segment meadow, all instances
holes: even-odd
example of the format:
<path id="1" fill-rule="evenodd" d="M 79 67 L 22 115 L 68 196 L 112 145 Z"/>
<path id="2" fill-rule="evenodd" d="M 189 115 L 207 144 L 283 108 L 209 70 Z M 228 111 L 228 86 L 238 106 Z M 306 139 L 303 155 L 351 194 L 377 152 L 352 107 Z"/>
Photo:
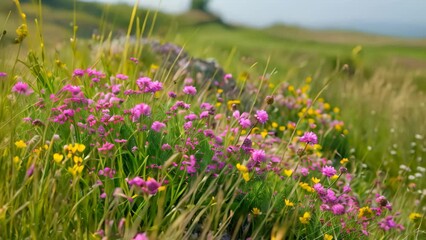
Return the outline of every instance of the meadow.
<path id="1" fill-rule="evenodd" d="M 194 11 L 174 16 L 125 5 L 107 5 L 77 2 L 67 5 L 48 5 L 14 0 L 0 3 L 0 54 L 0 191 L 0 239 L 357 239 L 422 239 L 426 237 L 424 220 L 426 187 L 424 180 L 426 149 L 426 95 L 426 39 L 404 39 L 336 31 L 316 31 L 278 25 L 263 30 L 225 24 L 214 15 Z"/>

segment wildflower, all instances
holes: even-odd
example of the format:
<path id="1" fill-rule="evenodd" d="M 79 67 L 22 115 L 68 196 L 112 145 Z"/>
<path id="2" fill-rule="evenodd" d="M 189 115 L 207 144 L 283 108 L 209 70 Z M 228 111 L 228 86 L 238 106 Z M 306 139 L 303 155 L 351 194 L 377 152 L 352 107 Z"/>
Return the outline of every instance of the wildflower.
<path id="1" fill-rule="evenodd" d="M 329 177 L 329 178 L 335 175 L 336 173 L 336 169 L 335 171 L 334 167 L 330 166 L 326 166 L 322 168 L 322 174 L 325 176 Z"/>
<path id="2" fill-rule="evenodd" d="M 0 72 L 0 77 L 6 77 L 7 75 L 8 74 L 4 72 Z"/>
<path id="3" fill-rule="evenodd" d="M 177 97 L 176 93 L 175 93 L 171 91 L 169 93 L 168 91 L 168 96 L 171 98 L 176 98 Z"/>
<path id="4" fill-rule="evenodd" d="M 12 91 L 17 93 L 19 94 L 23 94 L 28 96 L 34 92 L 31 88 L 29 88 L 28 84 L 23 82 L 18 82 L 12 87 Z"/>
<path id="5" fill-rule="evenodd" d="M 105 169 L 99 170 L 98 175 L 108 177 L 112 179 L 114 176 L 116 172 L 115 170 L 108 167 L 103 168 Z"/>
<path id="6" fill-rule="evenodd" d="M 315 189 L 310 186 L 309 185 L 308 183 L 300 182 L 299 185 L 300 187 L 308 192 L 315 192 Z"/>
<path id="7" fill-rule="evenodd" d="M 294 205 L 294 203 L 287 199 L 285 199 L 285 205 L 289 207 L 293 207 Z"/>
<path id="8" fill-rule="evenodd" d="M 311 214 L 309 212 L 305 212 L 302 217 L 299 217 L 300 222 L 303 224 L 308 224 L 311 218 Z"/>
<path id="9" fill-rule="evenodd" d="M 15 146 L 18 148 L 26 148 L 27 146 L 27 144 L 22 140 L 18 140 L 20 141 L 15 142 Z"/>
<path id="10" fill-rule="evenodd" d="M 75 77 L 75 76 L 82 77 L 84 76 L 85 70 L 81 69 L 78 69 L 78 68 L 74 70 L 72 76 Z"/>
<path id="11" fill-rule="evenodd" d="M 151 127 L 151 129 L 157 132 L 159 132 L 165 127 L 167 126 L 163 123 L 158 121 L 157 121 L 153 122 L 153 123 Z"/>
<path id="12" fill-rule="evenodd" d="M 244 173 L 248 172 L 248 168 L 245 166 L 238 163 L 236 166 L 236 167 L 240 172 Z"/>
<path id="13" fill-rule="evenodd" d="M 284 169 L 283 173 L 285 174 L 283 175 L 287 175 L 285 176 L 290 177 L 292 175 L 293 171 L 294 170 L 288 169 L 290 170 Z"/>
<path id="14" fill-rule="evenodd" d="M 252 212 L 254 216 L 257 216 L 263 213 L 257 208 L 253 208 L 252 211 Z"/>
<path id="15" fill-rule="evenodd" d="M 160 189 L 161 184 L 156 181 L 156 180 L 152 178 L 148 178 L 147 182 L 146 180 L 146 185 L 148 194 L 153 195 L 155 195 L 158 191 L 159 187 Z"/>
<path id="16" fill-rule="evenodd" d="M 331 211 L 332 209 L 333 214 L 338 215 L 343 215 L 345 213 L 345 209 L 343 205 L 341 204 L 336 204 L 332 206 Z"/>
<path id="17" fill-rule="evenodd" d="M 312 132 L 305 132 L 303 136 L 300 139 L 301 142 L 304 142 L 311 145 L 317 144 L 318 142 L 316 134 Z"/>
<path id="18" fill-rule="evenodd" d="M 135 240 L 149 240 L 148 235 L 147 237 L 146 233 L 139 233 L 132 239 Z"/>
<path id="19" fill-rule="evenodd" d="M 27 36 L 28 34 L 28 28 L 26 24 L 21 24 L 16 30 L 17 38 L 14 40 L 18 43 L 22 42 Z"/>
<path id="20" fill-rule="evenodd" d="M 315 184 L 316 184 L 320 182 L 320 179 L 313 177 L 312 176 L 311 181 Z"/>
<path id="21" fill-rule="evenodd" d="M 196 159 L 194 155 L 191 155 L 189 158 L 190 161 L 183 161 L 182 164 L 186 166 L 186 169 L 187 173 L 191 174 L 192 173 L 196 173 L 196 169 L 195 167 L 196 163 Z"/>
<path id="22" fill-rule="evenodd" d="M 13 163 L 17 164 L 22 160 L 18 157 L 20 156 L 15 156 L 13 159 Z"/>
<path id="23" fill-rule="evenodd" d="M 333 238 L 333 236 L 328 234 L 324 234 L 324 240 L 332 240 Z"/>
<path id="24" fill-rule="evenodd" d="M 424 216 L 419 213 L 415 212 L 414 212 L 409 215 L 409 219 L 414 222 L 415 222 L 422 218 Z"/>
<path id="25" fill-rule="evenodd" d="M 226 74 L 225 74 L 223 78 L 225 79 L 223 80 L 228 80 L 232 78 L 232 74 L 228 73 Z"/>
<path id="26" fill-rule="evenodd" d="M 27 178 L 28 177 L 31 177 L 33 174 L 35 168 L 35 164 L 32 164 L 28 169 L 26 173 Z"/>
<path id="27" fill-rule="evenodd" d="M 256 162 L 261 162 L 265 160 L 266 156 L 265 151 L 263 150 L 254 150 L 251 155 L 253 160 Z"/>
<path id="28" fill-rule="evenodd" d="M 57 163 L 59 163 L 63 160 L 64 156 L 63 155 L 59 153 L 55 153 L 53 156 L 54 161 Z"/>
<path id="29" fill-rule="evenodd" d="M 114 147 L 114 144 L 107 142 L 103 144 L 101 148 L 100 146 L 98 149 L 99 152 L 106 152 L 110 150 Z"/>
<path id="30" fill-rule="evenodd" d="M 240 118 L 239 123 L 240 124 L 242 128 L 249 128 L 251 127 L 251 123 L 249 119 L 245 118 Z"/>
<path id="31" fill-rule="evenodd" d="M 150 106 L 144 103 L 142 103 L 135 106 L 135 107 L 130 110 L 132 116 L 132 120 L 133 122 L 137 122 L 140 119 L 141 115 L 148 116 L 152 115 L 151 114 L 151 110 Z"/>
<path id="32" fill-rule="evenodd" d="M 183 90 L 183 91 L 185 94 L 194 96 L 197 92 L 196 88 L 193 86 L 185 86 Z"/>
<path id="33" fill-rule="evenodd" d="M 124 74 L 118 74 L 117 73 L 116 78 L 122 80 L 127 80 L 128 78 L 128 76 Z"/>
<path id="34" fill-rule="evenodd" d="M 358 219 L 359 218 L 364 218 L 362 217 L 369 218 L 373 216 L 373 211 L 367 206 L 365 207 L 363 207 L 359 209 Z"/>
<path id="35" fill-rule="evenodd" d="M 256 110 L 256 116 L 255 116 L 258 121 L 262 124 L 266 123 L 268 120 L 268 115 L 266 111 L 262 110 L 258 110 L 257 112 Z"/>

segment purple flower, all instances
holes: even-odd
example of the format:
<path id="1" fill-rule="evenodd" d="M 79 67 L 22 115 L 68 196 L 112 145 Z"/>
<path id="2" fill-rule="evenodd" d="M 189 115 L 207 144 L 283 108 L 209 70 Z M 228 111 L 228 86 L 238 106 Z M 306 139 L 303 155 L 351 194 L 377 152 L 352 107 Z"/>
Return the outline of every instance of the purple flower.
<path id="1" fill-rule="evenodd" d="M 148 89 L 144 90 L 147 92 L 149 92 L 154 93 L 162 90 L 163 89 L 163 85 L 162 83 L 158 81 L 153 81 L 155 82 L 150 82 L 148 85 Z"/>
<path id="2" fill-rule="evenodd" d="M 333 214 L 338 215 L 343 215 L 345 213 L 345 209 L 343 205 L 341 204 L 336 204 L 332 206 L 331 211 L 332 209 Z"/>
<path id="3" fill-rule="evenodd" d="M 200 113 L 200 117 L 201 119 L 206 118 L 209 116 L 209 112 L 208 111 L 204 111 Z"/>
<path id="4" fill-rule="evenodd" d="M 224 80 L 228 80 L 232 78 L 232 74 L 228 73 L 224 75 Z"/>
<path id="5" fill-rule="evenodd" d="M 157 132 L 159 132 L 165 127 L 167 126 L 163 123 L 158 121 L 157 121 L 153 122 L 153 123 L 151 127 L 151 129 Z"/>
<path id="6" fill-rule="evenodd" d="M 190 130 L 188 129 L 192 128 L 193 124 L 192 125 L 192 121 L 189 121 L 185 123 L 183 127 L 184 127 L 185 130 Z"/>
<path id="7" fill-rule="evenodd" d="M 127 80 L 128 78 L 128 76 L 123 74 L 118 74 L 117 73 L 116 78 L 122 80 Z"/>
<path id="8" fill-rule="evenodd" d="M 167 144 L 163 144 L 161 148 L 163 151 L 170 150 L 171 150 L 171 146 L 170 145 L 166 143 Z"/>
<path id="9" fill-rule="evenodd" d="M 196 159 L 194 155 L 191 155 L 189 158 L 190 161 L 183 161 L 182 164 L 186 166 L 186 169 L 187 173 L 192 174 L 190 173 L 195 173 L 196 171 L 195 164 L 196 166 Z"/>
<path id="10" fill-rule="evenodd" d="M 336 173 L 336 169 L 335 171 L 334 167 L 330 166 L 326 166 L 322 168 L 322 173 L 324 176 L 331 177 L 335 175 Z"/>
<path id="11" fill-rule="evenodd" d="M 139 233 L 132 239 L 135 240 L 149 240 L 149 239 L 146 234 L 147 233 Z"/>
<path id="12" fill-rule="evenodd" d="M 263 150 L 254 150 L 251 155 L 253 160 L 256 162 L 261 162 L 265 160 L 266 156 L 265 151 Z"/>
<path id="13" fill-rule="evenodd" d="M 176 93 L 175 93 L 171 91 L 169 93 L 168 91 L 168 96 L 171 98 L 176 98 L 177 97 Z"/>
<path id="14" fill-rule="evenodd" d="M 250 120 L 246 118 L 240 118 L 239 123 L 240 124 L 242 128 L 250 128 L 251 124 Z"/>
<path id="15" fill-rule="evenodd" d="M 316 183 L 313 187 L 316 192 L 320 195 L 323 196 L 327 194 L 326 190 L 322 185 L 321 183 Z"/>
<path id="16" fill-rule="evenodd" d="M 111 150 L 114 146 L 114 144 L 107 142 L 103 144 L 102 147 L 98 148 L 98 151 L 102 152 L 106 152 Z"/>
<path id="17" fill-rule="evenodd" d="M 147 182 L 146 180 L 146 185 L 148 193 L 151 195 L 153 195 L 157 193 L 158 192 L 158 188 L 162 185 L 156 181 L 156 180 L 152 178 L 148 178 Z"/>
<path id="18" fill-rule="evenodd" d="M 148 116 L 150 116 L 151 112 L 151 110 L 150 106 L 144 103 L 142 103 L 135 106 L 135 107 L 130 110 L 132 116 L 132 120 L 133 122 L 137 122 L 140 119 L 141 115 Z"/>
<path id="19" fill-rule="evenodd" d="M 304 176 L 307 176 L 309 173 L 309 169 L 308 168 L 304 168 L 304 167 L 300 169 L 300 173 Z"/>
<path id="20" fill-rule="evenodd" d="M 12 91 L 17 93 L 20 94 L 29 95 L 33 93 L 34 91 L 29 87 L 27 83 L 22 82 L 18 82 L 12 87 Z"/>
<path id="21" fill-rule="evenodd" d="M 196 88 L 193 86 L 185 86 L 183 90 L 184 93 L 190 95 L 194 96 L 197 92 Z"/>
<path id="22" fill-rule="evenodd" d="M 0 72 L 0 77 L 4 77 L 7 76 L 7 73 L 4 72 Z"/>
<path id="23" fill-rule="evenodd" d="M 26 173 L 27 178 L 28 177 L 31 177 L 33 175 L 35 167 L 35 164 L 32 164 L 28 169 Z"/>
<path id="24" fill-rule="evenodd" d="M 257 112 L 256 110 L 256 116 L 255 116 L 258 121 L 263 124 L 267 122 L 268 120 L 268 115 L 266 111 L 262 110 L 258 110 Z"/>
<path id="25" fill-rule="evenodd" d="M 77 76 L 80 77 L 84 76 L 85 70 L 81 69 L 75 69 L 73 72 L 73 76 Z"/>
<path id="26" fill-rule="evenodd" d="M 316 134 L 312 132 L 305 132 L 303 136 L 300 139 L 301 142 L 303 142 L 307 143 L 311 145 L 317 144 L 318 142 L 318 140 Z"/>
<path id="27" fill-rule="evenodd" d="M 197 119 L 198 117 L 196 114 L 192 113 L 190 114 L 189 114 L 183 118 L 187 121 L 193 121 Z"/>
<path id="28" fill-rule="evenodd" d="M 130 180 L 127 180 L 127 181 L 130 186 L 135 185 L 139 187 L 141 187 L 145 186 L 145 181 L 141 178 L 138 176 Z"/>

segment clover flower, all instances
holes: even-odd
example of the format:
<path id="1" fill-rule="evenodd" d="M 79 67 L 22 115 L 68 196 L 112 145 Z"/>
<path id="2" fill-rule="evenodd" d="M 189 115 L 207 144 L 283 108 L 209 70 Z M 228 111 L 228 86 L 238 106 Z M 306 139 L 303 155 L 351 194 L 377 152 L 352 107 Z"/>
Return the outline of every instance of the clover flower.
<path id="1" fill-rule="evenodd" d="M 326 166 L 321 169 L 323 170 L 321 170 L 323 175 L 329 177 L 329 178 L 335 175 L 336 173 L 336 169 L 335 171 L 334 167 L 330 166 Z"/>
<path id="2" fill-rule="evenodd" d="M 253 160 L 254 160 L 254 161 L 259 163 L 264 161 L 266 157 L 265 151 L 260 149 L 258 150 L 254 150 L 251 155 Z"/>
<path id="3" fill-rule="evenodd" d="M 258 110 L 257 112 L 256 110 L 256 114 L 255 116 L 258 121 L 262 124 L 266 123 L 267 122 L 269 117 L 268 118 L 268 113 L 266 111 L 262 110 Z"/>
<path id="4" fill-rule="evenodd" d="M 158 121 L 157 121 L 153 122 L 153 123 L 151 127 L 151 129 L 157 132 L 159 132 L 165 127 L 167 126 L 163 123 Z"/>
<path id="5" fill-rule="evenodd" d="M 305 132 L 303 136 L 300 138 L 300 142 L 304 142 L 308 144 L 313 145 L 318 143 L 318 140 L 316 134 L 312 132 Z"/>
<path id="6" fill-rule="evenodd" d="M 197 92 L 196 88 L 193 86 L 185 86 L 183 90 L 183 91 L 185 94 L 194 96 Z"/>
<path id="7" fill-rule="evenodd" d="M 12 91 L 18 93 L 18 94 L 27 95 L 27 96 L 33 93 L 34 91 L 29 87 L 27 83 L 22 82 L 18 82 L 12 87 Z"/>

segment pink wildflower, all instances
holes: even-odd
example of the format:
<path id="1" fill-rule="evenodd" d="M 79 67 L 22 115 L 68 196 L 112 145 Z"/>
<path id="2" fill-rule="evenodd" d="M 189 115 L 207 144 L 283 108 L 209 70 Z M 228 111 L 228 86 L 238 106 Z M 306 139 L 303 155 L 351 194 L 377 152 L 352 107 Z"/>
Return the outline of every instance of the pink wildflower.
<path id="1" fill-rule="evenodd" d="M 165 127 L 167 126 L 163 123 L 158 121 L 157 121 L 153 122 L 153 123 L 151 127 L 151 129 L 157 132 L 159 132 Z"/>
<path id="2" fill-rule="evenodd" d="M 322 173 L 324 176 L 331 177 L 335 175 L 336 173 L 336 169 L 335 171 L 334 167 L 330 166 L 326 166 L 322 168 Z"/>
<path id="3" fill-rule="evenodd" d="M 28 96 L 29 95 L 33 93 L 34 91 L 29 87 L 27 83 L 22 82 L 18 82 L 12 87 L 12 91 L 17 93 L 19 94 L 23 94 Z"/>
<path id="4" fill-rule="evenodd" d="M 196 88 L 193 86 L 185 86 L 183 90 L 184 93 L 190 95 L 194 96 L 197 92 Z"/>
<path id="5" fill-rule="evenodd" d="M 149 240 L 148 235 L 147 237 L 146 233 L 139 233 L 132 239 L 135 240 Z"/>
<path id="6" fill-rule="evenodd" d="M 303 136 L 300 139 L 301 142 L 303 142 L 307 143 L 311 145 L 317 144 L 318 142 L 316 134 L 312 132 L 305 132 Z"/>
<path id="7" fill-rule="evenodd" d="M 128 76 L 124 74 L 118 74 L 117 73 L 116 78 L 122 80 L 127 80 L 128 78 Z"/>
<path id="8" fill-rule="evenodd" d="M 4 77 L 7 76 L 7 73 L 4 72 L 0 72 L 0 77 Z"/>
<path id="9" fill-rule="evenodd" d="M 256 116 L 255 116 L 258 121 L 262 124 L 266 123 L 268 120 L 268 115 L 266 111 L 262 110 L 258 110 L 257 112 L 256 110 Z"/>
<path id="10" fill-rule="evenodd" d="M 150 116 L 151 112 L 151 110 L 150 106 L 144 103 L 142 103 L 135 106 L 135 107 L 130 110 L 132 116 L 132 120 L 133 122 L 137 122 L 140 119 L 141 115 L 148 116 Z"/>
<path id="11" fill-rule="evenodd" d="M 260 149 L 258 150 L 254 150 L 252 153 L 252 159 L 256 162 L 261 162 L 265 160 L 266 156 L 265 151 Z"/>

